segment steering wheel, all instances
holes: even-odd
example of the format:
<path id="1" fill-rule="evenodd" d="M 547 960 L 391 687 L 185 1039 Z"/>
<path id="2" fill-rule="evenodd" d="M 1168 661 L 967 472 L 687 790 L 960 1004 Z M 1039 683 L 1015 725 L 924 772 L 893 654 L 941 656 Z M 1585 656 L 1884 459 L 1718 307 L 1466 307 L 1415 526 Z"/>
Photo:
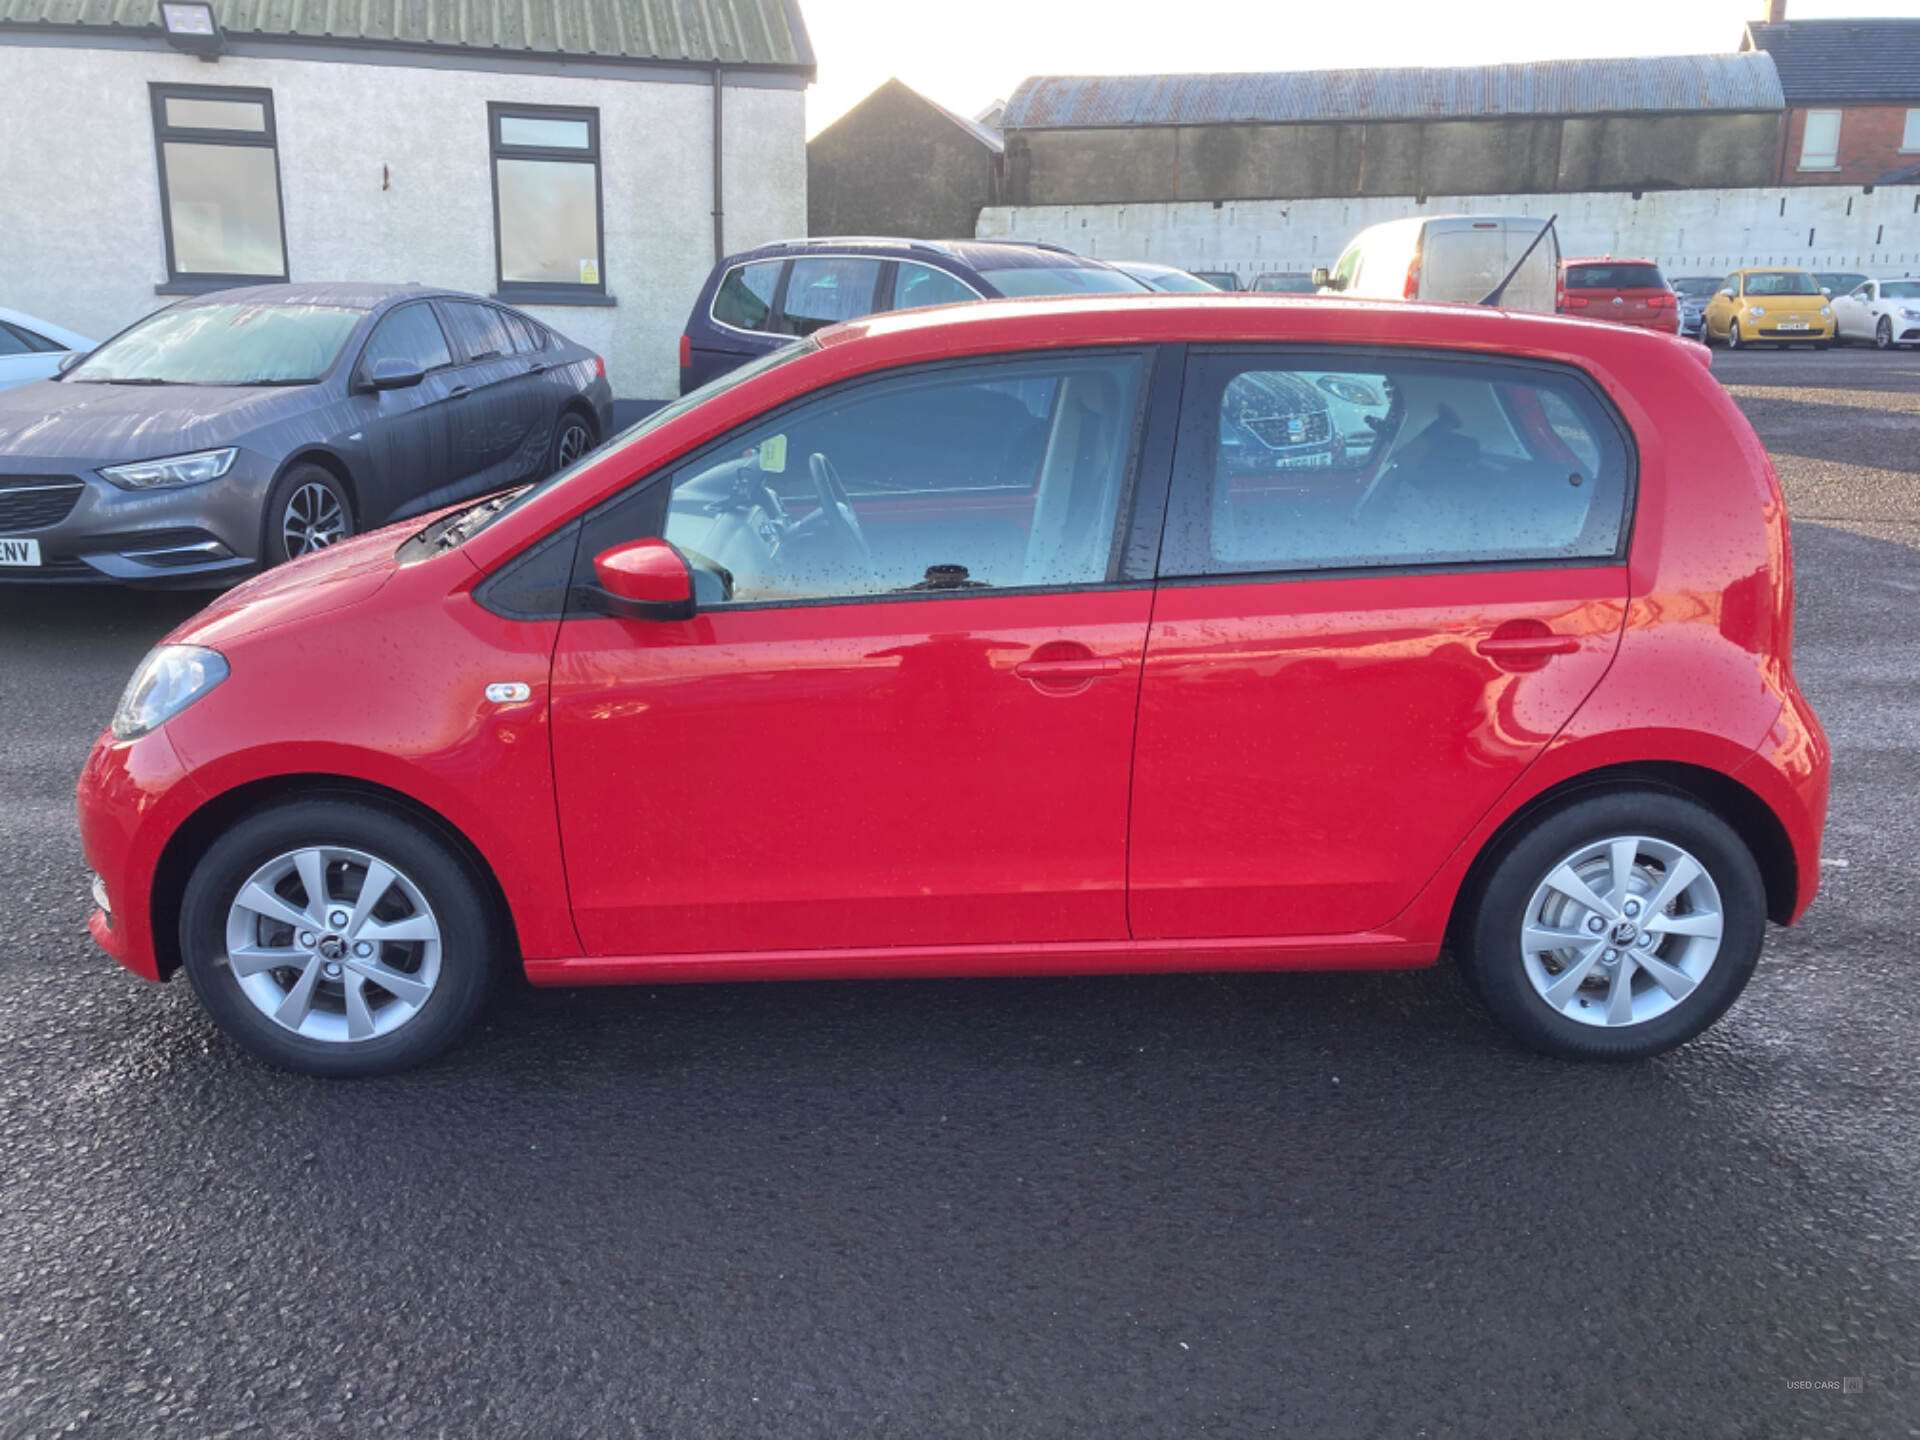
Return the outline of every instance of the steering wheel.
<path id="1" fill-rule="evenodd" d="M 831 461 L 823 453 L 815 452 L 809 456 L 808 464 L 810 476 L 818 497 L 823 527 L 851 547 L 858 559 L 872 572 L 874 567 L 871 549 L 851 506 L 845 487 Z"/>

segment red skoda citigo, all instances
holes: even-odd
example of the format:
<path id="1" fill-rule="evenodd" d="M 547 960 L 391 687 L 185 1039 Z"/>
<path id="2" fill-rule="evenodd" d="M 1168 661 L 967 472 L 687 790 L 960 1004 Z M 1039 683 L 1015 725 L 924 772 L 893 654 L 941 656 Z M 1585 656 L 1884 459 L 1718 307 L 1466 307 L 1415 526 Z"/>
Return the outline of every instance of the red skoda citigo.
<path id="1" fill-rule="evenodd" d="M 154 981 L 182 969 L 217 1022 L 256 1056 L 315 1074 L 370 1074 L 419 1063 L 452 1042 L 509 965 L 543 985 L 746 979 L 1428 966 L 1447 950 L 1519 1041 L 1565 1057 L 1646 1057 L 1700 1034 L 1737 998 L 1757 962 L 1767 921 L 1793 923 L 1815 896 L 1830 751 L 1793 677 L 1788 517 L 1767 455 L 1693 346 L 1631 328 L 1462 307 L 1171 295 L 998 302 L 883 316 L 821 332 L 695 392 L 549 481 L 347 542 L 249 581 L 182 626 L 142 663 L 79 783 L 80 826 L 98 880 L 91 934 L 121 964 Z"/>

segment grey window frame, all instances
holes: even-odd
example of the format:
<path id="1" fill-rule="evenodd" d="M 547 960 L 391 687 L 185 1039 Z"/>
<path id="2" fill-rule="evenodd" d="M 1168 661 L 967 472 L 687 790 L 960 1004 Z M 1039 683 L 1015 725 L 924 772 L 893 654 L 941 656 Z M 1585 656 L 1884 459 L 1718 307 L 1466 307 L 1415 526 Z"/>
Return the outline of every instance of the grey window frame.
<path id="1" fill-rule="evenodd" d="M 286 282 L 290 277 L 283 187 L 277 148 L 277 125 L 271 88 L 149 83 L 160 206 L 160 214 L 168 278 L 155 292 L 165 294 L 198 294 L 248 284 Z M 197 272 L 181 273 L 176 262 L 170 186 L 166 168 L 165 145 L 169 142 L 224 145 L 242 148 L 266 148 L 273 153 L 276 209 L 278 221 L 281 263 L 278 274 L 257 274 Z M 263 106 L 264 129 L 260 132 L 173 126 L 167 120 L 166 102 L 169 98 L 258 102 Z"/>
<path id="2" fill-rule="evenodd" d="M 607 290 L 607 277 L 600 113 L 598 107 L 541 106 L 502 102 L 488 102 L 489 176 L 492 196 L 496 281 L 493 298 L 526 304 L 608 306 L 616 303 Z M 501 159 L 591 164 L 594 178 L 597 283 L 592 284 L 510 281 L 504 278 L 501 210 L 498 166 Z M 585 121 L 589 130 L 587 150 L 512 144 L 501 140 L 501 119 Z"/>
<path id="3" fill-rule="evenodd" d="M 1390 576 L 1619 567 L 1628 562 L 1637 515 L 1639 460 L 1636 434 L 1592 376 L 1577 367 L 1541 360 L 1396 346 L 1233 344 L 1190 347 L 1157 573 L 1159 583 L 1183 585 L 1236 584 L 1338 580 Z M 1596 556 L 1501 557 L 1331 566 L 1209 571 L 1202 567 L 1211 543 L 1213 469 L 1199 464 L 1192 445 L 1197 432 L 1218 427 L 1217 416 L 1200 403 L 1196 380 L 1207 365 L 1253 359 L 1274 370 L 1312 370 L 1335 373 L 1362 364 L 1415 367 L 1443 364 L 1507 373 L 1517 378 L 1548 377 L 1580 390 L 1612 433 L 1623 464 L 1620 524 L 1613 553 Z"/>

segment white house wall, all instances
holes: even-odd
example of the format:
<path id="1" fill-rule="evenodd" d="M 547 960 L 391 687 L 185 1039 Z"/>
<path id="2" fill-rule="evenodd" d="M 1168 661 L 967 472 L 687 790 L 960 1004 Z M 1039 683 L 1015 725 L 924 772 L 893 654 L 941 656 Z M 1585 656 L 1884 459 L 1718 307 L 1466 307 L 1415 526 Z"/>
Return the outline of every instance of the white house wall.
<path id="1" fill-rule="evenodd" d="M 1869 195 L 1859 187 L 1808 187 L 1647 192 L 1639 200 L 1626 193 L 1428 197 L 1424 206 L 1405 198 L 987 207 L 979 215 L 978 236 L 1050 241 L 1099 258 L 1155 260 L 1191 269 L 1225 269 L 1247 277 L 1265 271 L 1301 271 L 1333 263 L 1349 238 L 1367 225 L 1416 214 L 1489 213 L 1543 217 L 1557 212 L 1563 255 L 1614 255 L 1652 258 L 1673 274 L 1718 273 L 1747 264 L 1780 264 L 1881 274 L 1920 273 L 1920 186 L 1878 187 Z"/>
<path id="2" fill-rule="evenodd" d="M 101 338 L 171 299 L 154 291 L 167 277 L 148 83 L 265 87 L 273 92 L 289 272 L 292 280 L 413 280 L 488 295 L 496 280 L 487 103 L 593 106 L 600 110 L 606 282 L 614 307 L 524 306 L 547 323 L 604 354 L 616 396 L 660 398 L 677 393 L 677 337 L 712 262 L 712 92 L 709 85 L 231 56 L 212 64 L 165 51 L 0 44 L 0 190 L 8 217 L 0 229 L 0 303 Z M 726 241 L 731 250 L 804 233 L 806 220 L 803 91 L 728 85 L 724 96 Z"/>

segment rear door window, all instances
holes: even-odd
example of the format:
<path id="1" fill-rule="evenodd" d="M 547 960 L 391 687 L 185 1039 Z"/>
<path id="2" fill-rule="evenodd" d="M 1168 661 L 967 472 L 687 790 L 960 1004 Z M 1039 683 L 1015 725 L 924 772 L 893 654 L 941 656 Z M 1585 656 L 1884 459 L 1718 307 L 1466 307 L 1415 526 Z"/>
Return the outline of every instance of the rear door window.
<path id="1" fill-rule="evenodd" d="M 873 314 L 881 261 L 850 257 L 812 257 L 794 260 L 776 327 L 779 333 L 804 337 L 823 327 Z"/>
<path id="2" fill-rule="evenodd" d="M 466 360 L 472 362 L 512 354 L 514 343 L 503 312 L 491 306 L 471 301 L 446 301 L 446 311 L 451 329 Z"/>
<path id="3" fill-rule="evenodd" d="M 1473 360 L 1212 353 L 1195 357 L 1189 368 L 1162 575 L 1194 575 L 1507 564 L 1603 559 L 1622 554 L 1633 460 L 1624 427 L 1588 386 L 1571 373 L 1535 366 Z"/>
<path id="4" fill-rule="evenodd" d="M 776 260 L 751 263 L 733 267 L 724 278 L 716 293 L 711 309 L 711 316 L 717 323 L 741 330 L 760 331 L 767 329 L 782 267 L 785 262 Z"/>

